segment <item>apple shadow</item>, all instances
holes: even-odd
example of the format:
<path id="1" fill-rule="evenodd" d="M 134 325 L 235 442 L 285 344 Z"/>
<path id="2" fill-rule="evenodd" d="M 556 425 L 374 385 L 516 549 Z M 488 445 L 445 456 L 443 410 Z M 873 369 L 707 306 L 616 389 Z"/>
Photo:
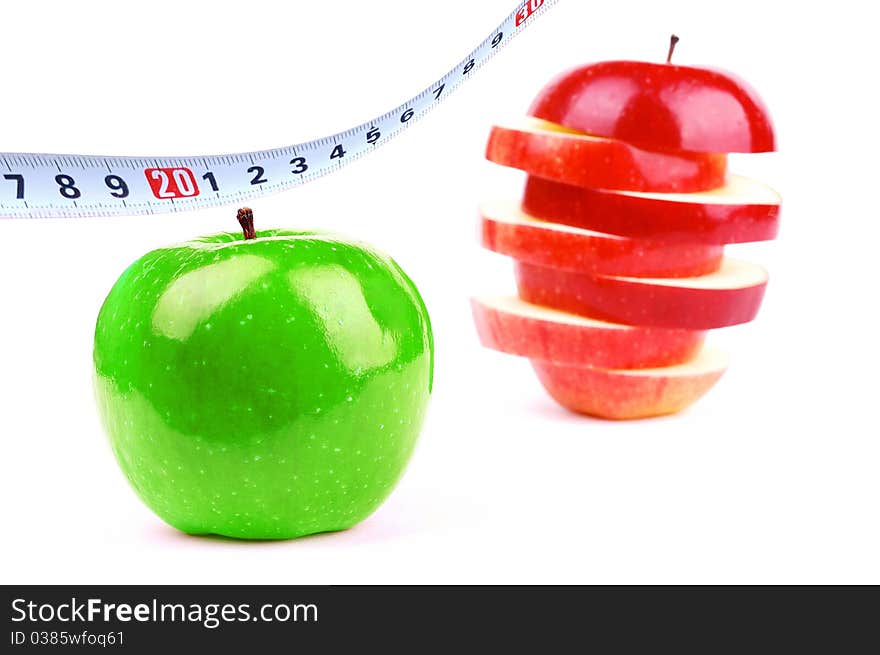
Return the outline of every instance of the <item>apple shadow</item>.
<path id="1" fill-rule="evenodd" d="M 158 520 L 152 523 L 146 530 L 147 536 L 151 541 L 180 546 L 203 544 L 211 546 L 236 546 L 254 548 L 278 548 L 320 543 L 324 547 L 344 547 L 388 542 L 451 526 L 462 530 L 461 513 L 455 511 L 455 504 L 450 505 L 449 499 L 438 498 L 428 504 L 427 511 L 423 504 L 400 500 L 396 502 L 390 501 L 364 520 L 348 529 L 321 532 L 288 539 L 244 539 L 209 533 L 189 534 L 178 530 Z M 474 506 L 469 503 L 472 511 Z"/>
<path id="2" fill-rule="evenodd" d="M 262 547 L 278 546 L 292 542 L 318 539 L 336 534 L 343 531 L 317 533 L 293 539 L 248 539 L 232 537 L 213 533 L 185 533 L 156 519 L 144 532 L 150 541 L 175 545 L 191 545 L 200 543 L 214 545 L 238 545 L 257 548 Z"/>
<path id="3" fill-rule="evenodd" d="M 543 419 L 549 419 L 555 422 L 576 423 L 592 422 L 597 423 L 605 423 L 614 422 L 584 414 L 580 414 L 567 409 L 546 396 L 535 395 L 530 397 L 524 408 L 529 414 L 537 416 Z"/>

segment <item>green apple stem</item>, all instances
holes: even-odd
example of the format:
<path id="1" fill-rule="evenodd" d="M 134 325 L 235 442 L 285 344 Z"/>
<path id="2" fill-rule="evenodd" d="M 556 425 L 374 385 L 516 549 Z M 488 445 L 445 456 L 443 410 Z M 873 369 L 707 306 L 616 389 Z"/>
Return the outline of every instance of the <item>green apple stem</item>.
<path id="1" fill-rule="evenodd" d="M 237 215 L 237 219 L 243 230 L 243 235 L 245 240 L 255 239 L 256 235 L 254 225 L 254 218 L 252 209 L 245 207 L 238 209 Z"/>
<path id="2" fill-rule="evenodd" d="M 671 61 L 676 45 L 679 41 L 679 37 L 674 34 L 672 34 L 670 38 L 670 44 L 669 48 L 666 62 L 668 65 Z"/>

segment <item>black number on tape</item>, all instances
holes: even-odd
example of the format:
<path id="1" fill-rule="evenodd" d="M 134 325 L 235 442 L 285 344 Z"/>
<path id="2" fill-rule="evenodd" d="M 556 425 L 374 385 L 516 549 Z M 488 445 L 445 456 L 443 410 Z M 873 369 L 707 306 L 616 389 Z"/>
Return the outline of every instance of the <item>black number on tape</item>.
<path id="1" fill-rule="evenodd" d="M 301 174 L 308 170 L 308 166 L 306 162 L 307 161 L 305 157 L 295 157 L 289 161 L 291 166 L 294 166 L 294 169 L 290 172 L 293 174 Z"/>
<path id="2" fill-rule="evenodd" d="M 498 32 L 500 33 L 496 34 L 491 43 L 491 47 L 494 48 L 498 46 L 502 40 L 503 38 L 503 32 Z"/>
<path id="3" fill-rule="evenodd" d="M 54 178 L 59 187 L 59 193 L 65 198 L 74 200 L 81 197 L 81 192 L 75 185 L 75 181 L 71 176 L 64 174 L 59 174 Z"/>
<path id="4" fill-rule="evenodd" d="M 109 175 L 105 176 L 104 181 L 106 185 L 111 191 L 111 196 L 121 199 L 123 199 L 129 196 L 129 188 L 127 184 L 119 175 Z"/>
<path id="5" fill-rule="evenodd" d="M 400 123 L 406 123 L 412 118 L 414 114 L 414 110 L 410 108 L 403 112 L 400 118 Z"/>
<path id="6" fill-rule="evenodd" d="M 24 200 L 24 179 L 23 175 L 19 174 L 4 174 L 4 179 L 16 182 L 16 200 Z"/>
<path id="7" fill-rule="evenodd" d="M 330 155 L 330 159 L 341 158 L 345 156 L 346 152 L 341 144 L 337 144 L 332 151 Z"/>
<path id="8" fill-rule="evenodd" d="M 250 182 L 251 185 L 259 185 L 269 181 L 263 176 L 265 171 L 263 167 L 256 165 L 247 169 L 247 172 L 255 175 Z"/>
<path id="9" fill-rule="evenodd" d="M 369 144 L 374 144 L 378 141 L 381 136 L 381 132 L 377 128 L 373 127 L 366 133 L 366 139 Z"/>
<path id="10" fill-rule="evenodd" d="M 471 72 L 475 65 L 475 62 L 472 58 L 465 66 L 463 70 L 463 74 L 466 75 Z"/>
<path id="11" fill-rule="evenodd" d="M 432 92 L 435 94 L 435 100 L 439 100 L 440 96 L 445 88 L 445 83 L 443 83 L 436 89 Z"/>
<path id="12" fill-rule="evenodd" d="M 218 192 L 219 188 L 215 177 L 213 173 L 209 171 L 205 173 L 202 177 L 202 179 L 208 182 L 214 192 Z"/>

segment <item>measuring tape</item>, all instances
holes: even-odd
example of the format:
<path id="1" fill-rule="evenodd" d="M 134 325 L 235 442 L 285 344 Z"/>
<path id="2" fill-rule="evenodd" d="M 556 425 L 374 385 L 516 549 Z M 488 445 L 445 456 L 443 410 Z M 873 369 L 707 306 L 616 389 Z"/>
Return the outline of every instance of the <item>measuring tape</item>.
<path id="1" fill-rule="evenodd" d="M 0 153 L 0 218 L 74 217 L 153 214 L 240 203 L 244 200 L 286 190 L 337 170 L 385 143 L 421 118 L 439 102 L 443 100 L 513 37 L 556 0 L 526 0 L 485 40 L 452 70 L 411 99 L 385 114 L 346 131 L 316 140 L 283 148 L 235 154 L 188 157 L 124 157 L 13 153 Z"/>

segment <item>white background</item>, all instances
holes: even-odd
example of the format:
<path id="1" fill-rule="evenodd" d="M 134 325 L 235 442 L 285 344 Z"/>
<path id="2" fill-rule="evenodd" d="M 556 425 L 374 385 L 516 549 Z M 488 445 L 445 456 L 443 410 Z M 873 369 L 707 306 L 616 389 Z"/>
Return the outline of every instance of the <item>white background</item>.
<path id="1" fill-rule="evenodd" d="M 415 458 L 393 496 L 371 518 L 349 532 L 285 542 L 255 543 L 187 537 L 167 527 L 138 501 L 118 470 L 96 419 L 90 383 L 91 338 L 98 306 L 121 270 L 147 250 L 190 237 L 235 228 L 233 208 L 145 218 L 0 221 L 0 496 L 2 503 L 0 578 L 4 583 L 490 583 L 880 583 L 877 275 L 878 47 L 864 3 L 678 2 L 561 0 L 429 117 L 367 159 L 300 189 L 253 203 L 258 225 L 332 228 L 372 242 L 392 254 L 418 283 L 433 315 L 437 351 L 436 394 Z M 481 199 L 519 193 L 522 177 L 481 160 L 489 124 L 523 113 L 537 90 L 556 73 L 576 64 L 615 58 L 663 60 L 671 31 L 681 36 L 676 62 L 727 68 L 752 82 L 770 107 L 778 131 L 780 154 L 733 158 L 732 169 L 767 180 L 785 197 L 780 240 L 735 250 L 769 268 L 772 281 L 757 321 L 712 336 L 733 353 L 733 367 L 705 399 L 678 417 L 612 424 L 568 414 L 547 398 L 526 361 L 480 349 L 466 304 L 470 293 L 513 291 L 510 262 L 477 248 L 475 208 Z M 446 72 L 514 8 L 511 0 L 471 2 L 189 2 L 154 0 L 148 3 L 6 2 L 2 14 L 0 150 L 134 154 L 196 154 L 280 146 L 330 134 L 388 110 Z"/>

